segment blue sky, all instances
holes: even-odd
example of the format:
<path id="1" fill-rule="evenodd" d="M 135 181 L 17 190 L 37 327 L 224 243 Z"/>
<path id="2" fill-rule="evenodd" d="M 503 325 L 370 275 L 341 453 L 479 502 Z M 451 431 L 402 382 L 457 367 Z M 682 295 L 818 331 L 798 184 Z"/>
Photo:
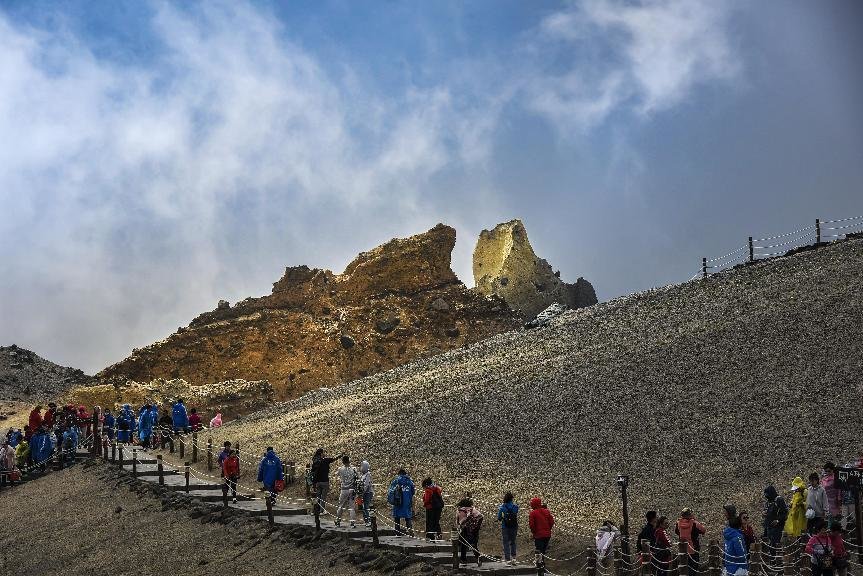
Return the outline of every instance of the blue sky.
<path id="1" fill-rule="evenodd" d="M 452 267 L 471 286 L 470 256 L 479 231 L 515 217 L 524 220 L 534 248 L 571 282 L 582 275 L 594 284 L 601 300 L 690 278 L 704 256 L 722 255 L 752 236 L 779 234 L 821 219 L 863 215 L 863 37 L 863 5 L 848 1 L 714 2 L 689 0 L 549 2 L 63 2 L 0 0 L 0 342 L 24 345 L 53 360 L 94 372 L 138 347 L 164 337 L 219 300 L 266 294 L 287 265 L 307 264 L 340 271 L 361 250 L 447 222 L 459 231 Z"/>

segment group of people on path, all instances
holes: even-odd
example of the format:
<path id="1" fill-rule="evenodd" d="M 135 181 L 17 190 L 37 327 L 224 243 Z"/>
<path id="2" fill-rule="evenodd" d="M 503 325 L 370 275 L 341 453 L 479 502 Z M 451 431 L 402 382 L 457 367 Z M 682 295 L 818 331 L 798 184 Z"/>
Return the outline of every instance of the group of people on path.
<path id="1" fill-rule="evenodd" d="M 317 448 L 308 467 L 306 480 L 317 502 L 319 513 L 327 514 L 326 504 L 335 504 L 334 525 L 340 526 L 347 510 L 351 528 L 356 526 L 356 509 L 362 510 L 364 525 L 369 526 L 375 491 L 369 462 L 363 459 L 358 470 L 347 454 L 329 457 L 322 448 Z M 386 499 L 396 533 L 414 536 L 414 501 L 419 498 L 414 481 L 405 468 L 400 468 L 387 486 Z M 460 559 L 465 565 L 470 552 L 478 566 L 482 564 L 483 556 L 479 550 L 479 538 L 484 518 L 483 513 L 477 508 L 471 495 L 466 493 L 455 506 L 455 527 L 460 545 Z M 431 541 L 442 540 L 441 516 L 446 505 L 444 491 L 432 478 L 427 477 L 419 484 L 422 491 L 421 502 L 425 512 L 425 538 Z M 500 526 L 503 551 L 502 559 L 509 564 L 516 564 L 516 541 L 519 525 L 520 514 L 513 493 L 507 492 L 497 510 L 496 519 Z M 540 559 L 547 549 L 555 519 L 539 497 L 530 500 L 531 511 L 528 516 L 528 524 Z M 263 481 L 265 490 L 271 490 L 276 479 L 280 479 L 281 467 L 273 467 L 271 475 L 266 460 L 277 457 L 268 450 L 259 467 L 259 481 Z M 330 496 L 332 480 L 338 485 L 337 499 Z M 341 462 L 333 475 L 331 464 Z"/>
<path id="2" fill-rule="evenodd" d="M 13 485 L 24 477 L 43 474 L 51 461 L 57 457 L 60 467 L 74 462 L 75 452 L 82 441 L 90 436 L 98 411 L 89 414 L 84 406 L 75 407 L 71 405 L 58 406 L 51 401 L 43 411 L 43 405 L 38 405 L 30 412 L 27 423 L 23 429 L 10 427 L 3 438 L 0 448 L 0 486 Z"/>
<path id="3" fill-rule="evenodd" d="M 116 416 L 106 409 L 102 424 L 107 437 L 121 443 L 139 443 L 143 448 L 158 445 L 163 449 L 167 444 L 172 446 L 175 435 L 201 431 L 204 427 L 202 419 L 196 408 L 187 409 L 183 399 L 179 398 L 171 404 L 171 409 L 163 408 L 160 416 L 159 404 L 152 401 L 145 402 L 136 412 L 128 403 L 123 405 Z M 219 428 L 222 424 L 222 415 L 218 412 L 210 421 L 210 428 Z"/>
<path id="4" fill-rule="evenodd" d="M 809 558 L 813 576 L 844 576 L 848 569 L 849 555 L 845 545 L 845 536 L 848 526 L 848 492 L 838 489 L 834 483 L 836 466 L 831 462 L 826 462 L 821 473 L 813 472 L 808 477 L 808 486 L 799 476 L 793 479 L 787 495 L 790 502 L 772 485 L 765 486 L 761 536 L 757 535 L 755 527 L 749 512 L 737 510 L 733 504 L 728 504 L 723 508 L 726 522 L 722 532 L 724 570 L 727 575 L 748 576 L 752 544 L 761 541 L 763 565 L 766 570 L 778 573 L 782 570 L 783 544 L 805 546 L 805 553 Z M 676 552 L 670 534 L 671 524 L 669 519 L 652 510 L 646 513 L 646 523 L 637 537 L 636 547 L 638 551 L 649 549 L 642 556 L 643 561 L 652 562 L 659 576 L 669 575 Z M 690 571 L 701 571 L 700 562 L 701 539 L 707 532 L 705 525 L 696 519 L 692 510 L 685 507 L 674 525 L 674 531 L 680 542 L 686 542 Z M 863 469 L 863 457 L 855 466 Z"/>

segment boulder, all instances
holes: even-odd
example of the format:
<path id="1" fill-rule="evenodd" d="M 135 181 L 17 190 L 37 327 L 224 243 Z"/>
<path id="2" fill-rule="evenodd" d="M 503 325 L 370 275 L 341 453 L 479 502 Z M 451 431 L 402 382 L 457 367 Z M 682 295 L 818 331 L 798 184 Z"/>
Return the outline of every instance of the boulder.
<path id="1" fill-rule="evenodd" d="M 510 307 L 526 318 L 531 318 L 553 303 L 559 303 L 572 308 L 584 307 L 597 303 L 595 290 L 583 277 L 573 284 L 563 282 L 547 261 L 537 256 L 530 243 L 523 223 L 518 219 L 497 225 L 493 230 L 482 230 L 473 254 L 473 272 L 477 291 L 487 296 L 494 295 L 500 296 Z"/>

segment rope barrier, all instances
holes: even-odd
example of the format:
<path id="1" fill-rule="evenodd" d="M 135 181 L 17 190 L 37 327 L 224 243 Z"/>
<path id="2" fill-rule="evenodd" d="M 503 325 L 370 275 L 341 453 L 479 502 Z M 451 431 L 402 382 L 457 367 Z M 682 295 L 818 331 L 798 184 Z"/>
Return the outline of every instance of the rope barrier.
<path id="1" fill-rule="evenodd" d="M 840 223 L 850 221 L 859 220 L 863 220 L 863 216 L 854 216 L 856 217 L 851 217 L 842 219 L 832 220 L 825 220 L 821 222 L 825 224 Z"/>

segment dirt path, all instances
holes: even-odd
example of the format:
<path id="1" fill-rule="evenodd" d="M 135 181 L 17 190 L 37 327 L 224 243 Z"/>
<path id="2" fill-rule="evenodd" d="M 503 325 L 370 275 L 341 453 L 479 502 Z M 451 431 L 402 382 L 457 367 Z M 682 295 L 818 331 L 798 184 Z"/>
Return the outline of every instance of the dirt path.
<path id="1" fill-rule="evenodd" d="M 0 501 L 0 574 L 17 576 L 61 574 L 65 576 L 103 574 L 139 576 L 182 574 L 188 576 L 222 574 L 249 575 L 270 575 L 277 572 L 298 576 L 358 574 L 371 563 L 377 562 L 388 575 L 402 560 L 396 554 L 384 554 L 345 545 L 339 541 L 314 541 L 278 530 L 271 533 L 264 522 L 235 514 L 226 515 L 206 506 L 168 500 L 108 465 L 98 463 L 93 466 L 82 464 L 3 492 Z M 411 564 L 397 573 L 407 575 L 445 573 L 440 569 L 423 564 Z"/>

